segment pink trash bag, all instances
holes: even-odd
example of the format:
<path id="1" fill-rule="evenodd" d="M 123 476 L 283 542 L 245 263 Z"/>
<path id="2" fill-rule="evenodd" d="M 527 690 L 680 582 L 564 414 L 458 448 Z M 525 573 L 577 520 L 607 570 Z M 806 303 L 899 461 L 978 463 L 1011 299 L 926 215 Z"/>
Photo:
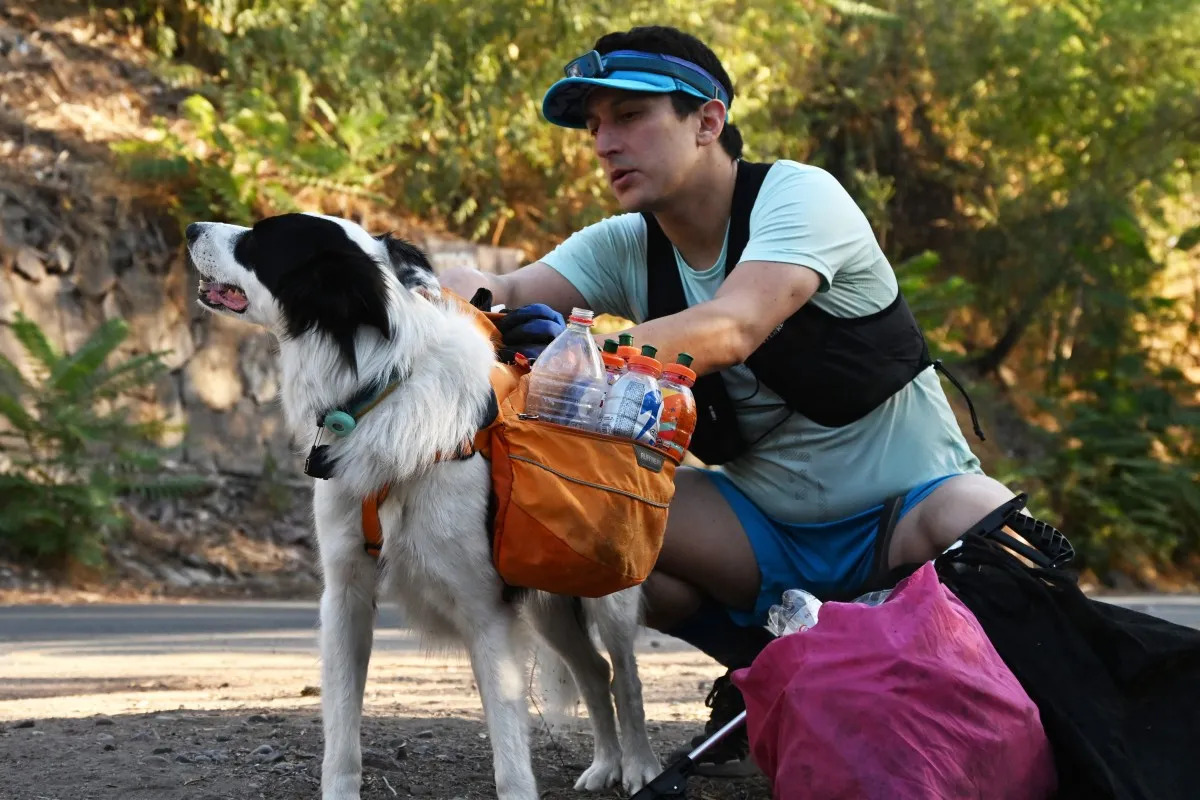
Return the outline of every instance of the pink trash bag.
<path id="1" fill-rule="evenodd" d="M 830 602 L 821 606 L 818 625 L 807 631 L 786 635 L 769 644 L 749 668 L 734 672 L 733 680 L 745 697 L 749 738 L 754 760 L 772 781 L 775 800 L 830 800 L 840 798 L 891 800 L 969 798 L 1029 800 L 1051 796 L 1057 784 L 1050 748 L 1036 707 L 994 649 L 973 615 L 939 580 L 930 563 L 899 584 L 882 606 Z"/>

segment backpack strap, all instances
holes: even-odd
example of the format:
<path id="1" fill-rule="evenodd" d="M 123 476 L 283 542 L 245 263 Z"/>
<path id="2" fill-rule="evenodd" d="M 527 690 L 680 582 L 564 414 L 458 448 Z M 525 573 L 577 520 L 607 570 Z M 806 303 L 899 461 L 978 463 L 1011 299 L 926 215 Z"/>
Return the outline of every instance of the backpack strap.
<path id="1" fill-rule="evenodd" d="M 731 460 L 749 447 L 737 421 L 736 410 L 719 372 L 698 377 L 692 390 L 697 404 L 697 423 L 689 450 L 707 464 L 720 464 Z M 648 320 L 681 312 L 688 307 L 673 246 L 652 213 L 642 211 L 647 233 L 647 264 Z M 771 164 L 738 161 L 729 225 L 724 269 L 726 276 L 735 268 L 749 239 L 750 215 Z"/>

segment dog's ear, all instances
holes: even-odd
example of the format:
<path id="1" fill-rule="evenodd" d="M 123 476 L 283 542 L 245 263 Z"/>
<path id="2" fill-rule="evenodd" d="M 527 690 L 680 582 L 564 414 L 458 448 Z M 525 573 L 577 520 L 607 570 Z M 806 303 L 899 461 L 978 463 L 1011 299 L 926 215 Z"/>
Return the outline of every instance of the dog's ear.
<path id="1" fill-rule="evenodd" d="M 387 340 L 392 336 L 384 277 L 380 264 L 353 242 L 347 241 L 340 243 L 331 243 L 314 253 L 303 267 L 295 271 L 290 279 L 283 281 L 276 291 L 286 312 L 288 335 L 294 337 L 311 330 L 318 330 L 331 336 L 337 344 L 342 355 L 353 370 L 357 370 L 354 342 L 355 331 L 362 326 L 374 327 Z"/>
<path id="2" fill-rule="evenodd" d="M 389 234 L 378 237 L 385 246 L 390 259 L 392 268 L 400 282 L 406 289 L 415 290 L 424 296 L 431 297 L 439 296 L 441 288 L 427 255 L 419 248 L 407 241 Z"/>

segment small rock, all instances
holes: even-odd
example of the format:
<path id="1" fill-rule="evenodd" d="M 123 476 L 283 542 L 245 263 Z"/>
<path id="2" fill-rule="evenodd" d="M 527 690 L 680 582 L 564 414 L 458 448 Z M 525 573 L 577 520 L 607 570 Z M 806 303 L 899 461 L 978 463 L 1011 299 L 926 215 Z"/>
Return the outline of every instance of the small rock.
<path id="1" fill-rule="evenodd" d="M 246 721 L 252 724 L 262 724 L 268 721 L 266 716 L 259 714 L 255 714 L 248 717 Z"/>
<path id="2" fill-rule="evenodd" d="M 401 742 L 395 747 L 395 751 L 392 756 L 397 760 L 402 760 L 408 757 L 407 742 Z"/>
<path id="3" fill-rule="evenodd" d="M 48 273 L 45 264 L 45 256 L 30 246 L 21 246 L 17 253 L 14 266 L 17 272 L 30 281 L 36 283 L 47 277 Z"/>
<path id="4" fill-rule="evenodd" d="M 115 737 L 113 735 L 105 733 L 97 734 L 97 741 L 104 742 L 113 741 Z"/>
<path id="5" fill-rule="evenodd" d="M 426 729 L 416 734 L 417 738 L 425 739 L 434 738 L 434 731 Z"/>
<path id="6" fill-rule="evenodd" d="M 175 721 L 178 719 L 176 716 L 168 714 L 158 714 L 153 717 L 154 720 L 168 722 Z"/>
<path id="7" fill-rule="evenodd" d="M 400 768 L 391 757 L 386 754 L 369 750 L 362 755 L 362 763 L 364 767 L 388 771 L 398 771 Z"/>
<path id="8" fill-rule="evenodd" d="M 95 718 L 94 723 L 97 726 L 110 726 L 114 725 L 114 720 L 110 717 L 105 716 L 102 716 Z"/>
<path id="9" fill-rule="evenodd" d="M 14 729 L 20 729 L 33 728 L 35 725 L 35 721 L 31 720 L 24 720 L 14 723 L 11 727 Z"/>
<path id="10" fill-rule="evenodd" d="M 102 746 L 102 750 L 107 751 L 111 751 L 115 750 L 115 745 L 111 743 L 107 743 Z"/>
<path id="11" fill-rule="evenodd" d="M 151 755 L 142 760 L 143 764 L 155 766 L 165 766 L 169 764 L 168 760 L 164 757 L 160 755 Z"/>
<path id="12" fill-rule="evenodd" d="M 454 763 L 459 760 L 457 756 L 453 754 L 440 754 L 436 756 L 436 760 L 440 762 L 449 763 Z"/>
<path id="13" fill-rule="evenodd" d="M 218 742 L 226 742 L 231 741 L 233 737 L 227 734 L 219 734 L 214 738 Z"/>
<path id="14" fill-rule="evenodd" d="M 320 694 L 320 688 L 317 686 L 304 686 L 300 693 L 300 697 L 319 696 Z"/>
<path id="15" fill-rule="evenodd" d="M 173 748 L 169 746 L 160 746 L 153 749 L 151 753 L 158 755 L 172 752 Z"/>

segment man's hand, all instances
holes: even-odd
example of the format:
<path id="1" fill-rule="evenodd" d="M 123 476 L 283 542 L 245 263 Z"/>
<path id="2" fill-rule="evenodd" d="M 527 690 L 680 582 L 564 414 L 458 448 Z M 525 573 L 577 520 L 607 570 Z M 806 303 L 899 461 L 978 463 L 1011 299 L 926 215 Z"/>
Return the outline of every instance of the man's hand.
<path id="1" fill-rule="evenodd" d="M 480 288 L 487 289 L 493 297 L 493 304 L 504 302 L 496 297 L 498 288 L 495 280 L 498 276 L 492 275 L 470 267 L 455 267 L 442 272 L 437 278 L 442 287 L 451 291 L 464 299 L 470 300 Z M 490 308 L 482 310 L 490 311 Z"/>
<path id="2" fill-rule="evenodd" d="M 495 323 L 501 334 L 504 346 L 501 350 L 520 354 L 531 360 L 536 359 L 550 342 L 566 329 L 562 315 L 545 304 L 538 303 L 520 307 L 502 315 Z"/>

